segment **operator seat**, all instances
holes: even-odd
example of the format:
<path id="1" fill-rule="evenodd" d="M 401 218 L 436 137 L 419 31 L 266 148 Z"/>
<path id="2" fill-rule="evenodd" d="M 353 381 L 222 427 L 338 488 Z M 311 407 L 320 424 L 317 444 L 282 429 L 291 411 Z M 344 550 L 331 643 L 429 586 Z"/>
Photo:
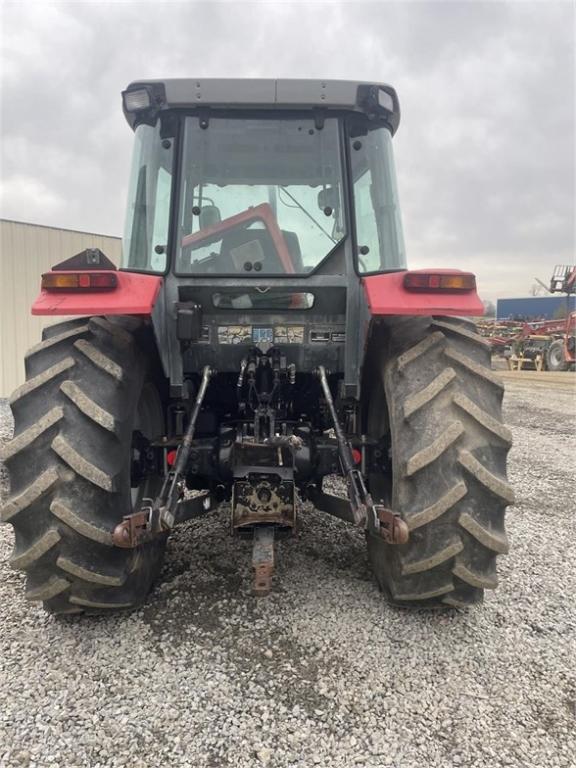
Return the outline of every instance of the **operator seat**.
<path id="1" fill-rule="evenodd" d="M 199 219 L 200 230 L 213 226 L 221 221 L 221 214 L 219 208 L 214 205 L 206 205 L 201 208 Z"/>
<path id="2" fill-rule="evenodd" d="M 199 214 L 198 221 L 199 231 L 205 230 L 217 224 L 221 221 L 221 216 L 220 209 L 211 203 L 202 207 Z M 185 249 L 178 255 L 177 266 L 178 271 L 182 271 L 187 273 L 191 270 L 193 262 L 198 255 L 194 249 Z"/>

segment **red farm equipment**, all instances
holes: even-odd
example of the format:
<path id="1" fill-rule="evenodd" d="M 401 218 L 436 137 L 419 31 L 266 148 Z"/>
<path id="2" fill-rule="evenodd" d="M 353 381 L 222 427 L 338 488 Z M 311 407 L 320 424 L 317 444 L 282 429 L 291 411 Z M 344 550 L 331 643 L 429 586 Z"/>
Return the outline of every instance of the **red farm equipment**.
<path id="1" fill-rule="evenodd" d="M 526 361 L 539 369 L 555 372 L 569 370 L 576 361 L 575 354 L 576 330 L 576 313 L 572 312 L 564 319 L 529 323 L 525 323 L 520 332 L 512 341 L 512 349 L 517 359 Z"/>
<path id="2" fill-rule="evenodd" d="M 566 318 L 555 323 L 545 324 L 545 333 L 550 334 L 553 338 L 546 352 L 546 368 L 551 371 L 563 371 L 568 370 L 576 364 L 576 312 L 570 312 L 566 310 Z M 552 276 L 549 289 L 551 293 L 565 293 L 568 301 L 570 295 L 576 292 L 576 267 L 571 265 L 557 265 Z"/>
<path id="3" fill-rule="evenodd" d="M 557 265 L 554 270 L 549 289 L 543 282 L 539 281 L 550 293 L 565 293 L 567 298 L 565 317 L 549 320 L 528 321 L 508 320 L 498 320 L 480 323 L 479 330 L 492 346 L 494 353 L 507 356 L 512 367 L 519 369 L 533 368 L 555 372 L 570 370 L 576 363 L 576 312 L 570 312 L 569 297 L 574 293 L 576 281 L 576 267 L 564 265 Z"/>
<path id="4" fill-rule="evenodd" d="M 501 422 L 502 382 L 490 371 L 490 346 L 464 317 L 483 314 L 472 274 L 455 269 L 406 270 L 391 139 L 400 124 L 397 93 L 387 85 L 338 81 L 260 80 L 195 80 L 136 81 L 123 94 L 124 113 L 136 136 L 121 269 L 117 269 L 99 250 L 87 250 L 56 265 L 44 276 L 33 314 L 71 317 L 44 330 L 43 340 L 26 354 L 26 381 L 11 397 L 16 432 L 2 452 L 12 487 L 1 514 L 16 530 L 12 565 L 27 572 L 27 598 L 39 601 L 53 614 L 98 613 L 141 604 L 160 571 L 167 539 L 174 526 L 228 504 L 233 534 L 253 539 L 254 592 L 265 595 L 273 586 L 274 542 L 295 532 L 300 499 L 365 531 L 368 556 L 381 589 L 396 604 L 466 607 L 481 600 L 484 589 L 496 587 L 496 556 L 508 550 L 503 513 L 514 497 L 505 475 L 511 433 Z M 322 480 L 333 473 L 344 477 L 348 498 L 327 494 Z"/>

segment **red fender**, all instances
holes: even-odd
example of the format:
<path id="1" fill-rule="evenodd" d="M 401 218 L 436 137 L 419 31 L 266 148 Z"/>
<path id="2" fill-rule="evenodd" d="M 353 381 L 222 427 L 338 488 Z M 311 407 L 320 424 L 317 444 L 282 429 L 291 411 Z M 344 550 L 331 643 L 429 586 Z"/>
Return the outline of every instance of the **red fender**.
<path id="1" fill-rule="evenodd" d="M 114 273 L 117 277 L 118 286 L 110 291 L 67 291 L 63 290 L 53 291 L 42 290 L 32 306 L 32 315 L 150 315 L 157 299 L 162 283 L 162 277 L 158 276 L 119 271 Z M 65 274 L 62 270 L 58 274 Z"/>
<path id="2" fill-rule="evenodd" d="M 409 271 L 396 272 L 369 276 L 362 279 L 371 315 L 437 315 L 480 316 L 484 315 L 484 307 L 476 291 L 470 290 L 465 292 L 422 290 L 417 291 L 407 290 L 404 286 L 404 280 Z M 459 270 L 445 270 L 435 269 L 413 271 L 409 274 L 425 274 L 433 271 L 436 274 L 455 274 L 470 275 Z"/>

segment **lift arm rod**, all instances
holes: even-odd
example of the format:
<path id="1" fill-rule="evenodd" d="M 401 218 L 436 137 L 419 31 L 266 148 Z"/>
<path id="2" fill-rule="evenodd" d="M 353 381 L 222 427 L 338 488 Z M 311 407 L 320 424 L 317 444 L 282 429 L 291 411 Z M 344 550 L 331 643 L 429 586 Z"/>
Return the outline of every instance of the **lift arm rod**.
<path id="1" fill-rule="evenodd" d="M 195 401 L 191 416 L 183 439 L 178 449 L 173 469 L 167 476 L 160 493 L 154 505 L 154 509 L 159 511 L 161 525 L 169 529 L 173 527 L 175 520 L 175 512 L 180 494 L 180 488 L 179 484 L 186 469 L 192 447 L 197 419 L 213 372 L 210 366 L 204 366 L 201 383 Z"/>
<path id="2" fill-rule="evenodd" d="M 158 496 L 154 501 L 144 498 L 144 503 L 139 511 L 124 517 L 122 522 L 117 525 L 113 533 L 113 541 L 116 546 L 124 548 L 134 548 L 164 531 L 168 531 L 178 522 L 208 513 L 213 507 L 213 501 L 208 494 L 180 505 L 181 488 L 180 484 L 188 463 L 194 437 L 196 423 L 213 370 L 208 366 L 204 366 L 201 382 L 187 428 L 183 439 L 178 448 L 176 459 L 172 470 L 168 473 Z"/>
<path id="3" fill-rule="evenodd" d="M 324 366 L 319 366 L 317 372 L 332 420 L 338 446 L 338 451 L 343 473 L 347 484 L 351 515 L 355 524 L 365 527 L 377 533 L 386 541 L 391 544 L 401 544 L 407 542 L 409 535 L 408 527 L 398 514 L 380 504 L 375 504 L 366 486 L 362 472 L 355 468 L 351 447 L 339 422 Z M 329 495 L 320 493 L 315 495 L 318 508 L 343 519 L 347 519 L 341 507 L 333 502 Z"/>

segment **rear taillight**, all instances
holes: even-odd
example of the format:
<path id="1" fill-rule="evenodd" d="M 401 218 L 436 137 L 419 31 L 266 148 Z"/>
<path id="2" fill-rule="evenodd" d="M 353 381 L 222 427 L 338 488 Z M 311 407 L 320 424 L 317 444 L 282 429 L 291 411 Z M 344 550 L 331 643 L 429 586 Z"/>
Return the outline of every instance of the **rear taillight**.
<path id="1" fill-rule="evenodd" d="M 448 292 L 468 292 L 476 290 L 476 282 L 475 275 L 471 273 L 455 272 L 431 272 L 420 271 L 416 272 L 407 272 L 404 278 L 404 287 L 408 290 L 415 291 Z"/>
<path id="2" fill-rule="evenodd" d="M 41 284 L 42 289 L 49 291 L 99 291 L 112 290 L 116 288 L 118 284 L 117 275 L 111 271 L 109 272 L 51 272 L 43 274 Z"/>

